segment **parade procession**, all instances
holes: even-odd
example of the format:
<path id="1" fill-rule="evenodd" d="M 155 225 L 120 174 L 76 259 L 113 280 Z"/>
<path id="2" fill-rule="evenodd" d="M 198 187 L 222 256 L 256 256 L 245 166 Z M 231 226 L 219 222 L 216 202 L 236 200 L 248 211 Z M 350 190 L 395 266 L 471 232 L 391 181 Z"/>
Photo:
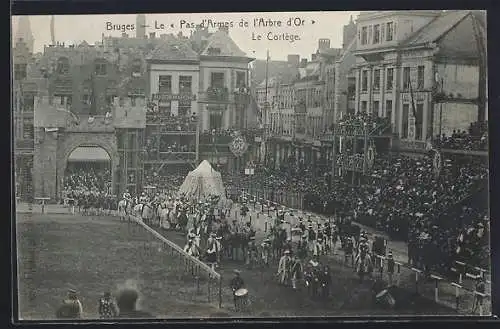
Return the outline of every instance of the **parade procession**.
<path id="1" fill-rule="evenodd" d="M 69 43 L 58 41 L 55 30 L 63 24 L 59 16 L 17 16 L 13 22 L 14 107 L 13 105 L 18 279 L 19 320 L 152 318 L 299 317 L 425 315 L 491 315 L 491 269 L 489 192 L 488 120 L 485 12 L 472 10 L 416 10 L 406 11 L 325 12 L 329 20 L 304 21 L 324 39 L 300 38 L 285 47 L 278 39 L 254 49 L 231 26 L 197 26 L 166 35 L 148 29 L 147 22 L 174 20 L 171 14 L 114 15 L 120 24 L 135 19 L 136 35 L 107 33 L 77 37 Z M 278 22 L 283 13 L 269 13 L 269 22 Z M 102 25 L 100 15 L 88 15 L 88 20 Z M 211 25 L 221 20 L 214 13 Z"/>

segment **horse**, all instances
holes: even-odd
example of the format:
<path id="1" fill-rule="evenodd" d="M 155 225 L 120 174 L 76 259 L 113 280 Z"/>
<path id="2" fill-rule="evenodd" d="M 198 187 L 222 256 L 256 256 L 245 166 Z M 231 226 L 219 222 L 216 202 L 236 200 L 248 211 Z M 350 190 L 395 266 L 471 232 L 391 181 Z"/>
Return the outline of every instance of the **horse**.
<path id="1" fill-rule="evenodd" d="M 371 258 L 369 254 L 365 252 L 361 252 L 357 257 L 355 263 L 355 270 L 359 277 L 360 281 L 361 282 L 362 282 L 366 274 L 370 274 L 373 270 L 373 266 Z"/>

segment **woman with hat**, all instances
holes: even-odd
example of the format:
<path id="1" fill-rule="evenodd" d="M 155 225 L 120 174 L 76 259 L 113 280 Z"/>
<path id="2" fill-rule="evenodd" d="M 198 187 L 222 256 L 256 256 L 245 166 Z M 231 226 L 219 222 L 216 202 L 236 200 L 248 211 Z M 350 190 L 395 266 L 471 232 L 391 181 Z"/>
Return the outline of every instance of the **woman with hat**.
<path id="1" fill-rule="evenodd" d="M 207 241 L 207 245 L 206 258 L 207 262 L 211 267 L 214 271 L 217 260 L 217 247 L 215 239 L 215 233 L 210 233 L 210 235 Z"/>

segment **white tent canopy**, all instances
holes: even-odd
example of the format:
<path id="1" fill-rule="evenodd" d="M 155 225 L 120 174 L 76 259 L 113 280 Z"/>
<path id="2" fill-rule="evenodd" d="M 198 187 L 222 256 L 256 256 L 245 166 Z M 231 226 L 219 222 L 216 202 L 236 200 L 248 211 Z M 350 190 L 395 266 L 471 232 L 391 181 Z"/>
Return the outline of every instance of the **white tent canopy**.
<path id="1" fill-rule="evenodd" d="M 180 195 L 184 195 L 187 199 L 199 201 L 208 199 L 210 195 L 215 195 L 219 196 L 221 202 L 225 202 L 226 196 L 225 190 L 222 179 L 221 174 L 212 168 L 211 164 L 204 159 L 197 168 L 188 174 L 180 188 L 178 194 Z"/>

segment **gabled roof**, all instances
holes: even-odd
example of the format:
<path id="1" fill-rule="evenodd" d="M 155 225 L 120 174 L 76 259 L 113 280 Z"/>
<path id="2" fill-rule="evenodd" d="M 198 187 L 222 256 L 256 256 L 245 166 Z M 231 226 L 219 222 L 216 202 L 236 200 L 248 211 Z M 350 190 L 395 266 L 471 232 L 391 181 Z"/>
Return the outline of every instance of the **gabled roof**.
<path id="1" fill-rule="evenodd" d="M 190 45 L 187 41 L 178 39 L 173 36 L 169 36 L 164 42 L 155 47 L 147 57 L 146 56 L 147 60 L 172 61 L 181 60 L 199 60 L 198 54 L 192 49 Z"/>
<path id="2" fill-rule="evenodd" d="M 434 19 L 428 24 L 419 30 L 413 35 L 408 38 L 402 45 L 408 47 L 421 45 L 429 43 L 435 42 L 447 33 L 455 26 L 463 20 L 466 16 L 470 14 L 470 11 L 458 10 L 451 11 L 447 11 L 442 14 Z"/>
<path id="3" fill-rule="evenodd" d="M 230 37 L 227 32 L 221 31 L 219 30 L 211 35 L 207 41 L 207 45 L 200 55 L 207 56 L 226 56 L 241 57 L 245 57 L 246 55 L 236 44 Z M 217 52 L 213 50 L 218 49 Z"/>

